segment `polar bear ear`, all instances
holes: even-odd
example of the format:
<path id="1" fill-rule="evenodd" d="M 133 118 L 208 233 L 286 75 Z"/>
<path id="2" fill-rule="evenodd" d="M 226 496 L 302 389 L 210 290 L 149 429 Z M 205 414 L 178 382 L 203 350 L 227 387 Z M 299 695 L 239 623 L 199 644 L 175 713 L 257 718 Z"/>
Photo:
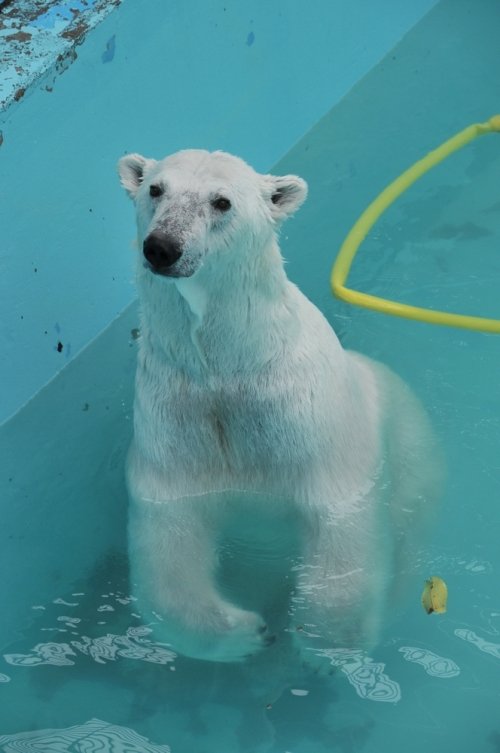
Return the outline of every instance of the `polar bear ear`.
<path id="1" fill-rule="evenodd" d="M 280 176 L 266 175 L 264 177 L 265 181 L 266 197 L 269 202 L 271 213 L 274 219 L 278 221 L 284 220 L 295 212 L 306 199 L 308 189 L 307 184 L 302 178 L 292 175 Z"/>
<path id="2" fill-rule="evenodd" d="M 121 158 L 118 163 L 118 170 L 122 185 L 133 200 L 136 196 L 137 192 L 143 180 L 144 174 L 149 169 L 155 164 L 155 160 L 148 159 L 138 154 L 130 154 Z"/>

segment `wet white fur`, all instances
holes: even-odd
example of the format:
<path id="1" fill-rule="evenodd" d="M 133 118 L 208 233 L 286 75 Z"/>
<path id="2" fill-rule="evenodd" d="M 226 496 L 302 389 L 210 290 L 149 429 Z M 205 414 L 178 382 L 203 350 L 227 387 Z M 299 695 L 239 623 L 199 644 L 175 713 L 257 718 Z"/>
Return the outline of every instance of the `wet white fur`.
<path id="1" fill-rule="evenodd" d="M 158 228 L 177 239 L 183 250 L 174 279 L 153 275 L 138 253 L 137 283 L 142 310 L 134 416 L 134 439 L 128 462 L 128 483 L 131 497 L 130 546 L 133 580 L 144 609 L 162 621 L 164 637 L 179 651 L 191 656 L 225 661 L 238 660 L 267 646 L 270 635 L 258 610 L 243 608 L 222 593 L 217 579 L 221 538 L 238 524 L 238 509 L 247 521 L 249 539 L 272 548 L 275 531 L 295 528 L 301 544 L 295 563 L 290 628 L 308 624 L 299 639 L 311 632 L 320 638 L 312 646 L 358 646 L 374 641 L 398 571 L 407 569 L 406 556 L 422 515 L 433 500 L 437 473 L 433 459 L 434 445 L 427 419 L 406 385 L 386 368 L 358 354 L 345 351 L 324 316 L 286 277 L 277 239 L 278 224 L 298 208 L 306 196 L 306 183 L 296 176 L 260 176 L 240 159 L 224 153 L 189 149 L 157 162 L 132 154 L 120 160 L 121 181 L 136 204 L 139 250 L 147 234 Z M 231 200 L 231 209 L 221 214 L 210 203 L 220 195 Z M 149 185 L 160 184 L 164 192 L 158 199 L 149 196 Z M 248 510 L 254 511 L 253 525 L 248 522 Z"/>

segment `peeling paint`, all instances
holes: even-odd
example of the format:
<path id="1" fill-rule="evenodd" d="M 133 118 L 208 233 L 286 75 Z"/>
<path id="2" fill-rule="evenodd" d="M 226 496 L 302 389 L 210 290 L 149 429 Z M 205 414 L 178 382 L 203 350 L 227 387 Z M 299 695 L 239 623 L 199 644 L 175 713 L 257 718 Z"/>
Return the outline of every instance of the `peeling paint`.
<path id="1" fill-rule="evenodd" d="M 9 42 L 14 41 L 25 42 L 31 40 L 32 34 L 27 32 L 19 31 L 14 34 L 9 35 L 5 36 L 5 41 Z"/>
<path id="2" fill-rule="evenodd" d="M 37 84 L 42 77 L 53 74 L 54 81 L 76 58 L 75 46 L 81 43 L 89 31 L 94 27 L 110 12 L 120 4 L 120 0 L 19 0 L 0 0 L 0 111 L 19 101 L 32 86 Z M 109 62 L 114 57 L 114 36 L 108 43 L 103 62 Z M 53 81 L 44 87 L 48 92 L 53 88 Z"/>

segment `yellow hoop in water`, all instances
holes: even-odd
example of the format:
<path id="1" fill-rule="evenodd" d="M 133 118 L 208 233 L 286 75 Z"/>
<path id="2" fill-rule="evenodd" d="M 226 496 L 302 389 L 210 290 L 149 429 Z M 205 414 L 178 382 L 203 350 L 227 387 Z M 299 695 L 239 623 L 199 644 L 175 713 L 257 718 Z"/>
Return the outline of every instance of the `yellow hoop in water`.
<path id="1" fill-rule="evenodd" d="M 384 313 L 429 323 L 445 325 L 492 333 L 500 333 L 500 319 L 492 319 L 451 313 L 413 306 L 382 298 L 347 288 L 345 284 L 356 253 L 369 231 L 385 210 L 415 182 L 432 168 L 477 137 L 492 132 L 500 132 L 500 115 L 495 115 L 484 123 L 470 125 L 410 167 L 386 188 L 366 209 L 352 228 L 342 245 L 331 272 L 331 287 L 335 296 L 349 303 Z"/>

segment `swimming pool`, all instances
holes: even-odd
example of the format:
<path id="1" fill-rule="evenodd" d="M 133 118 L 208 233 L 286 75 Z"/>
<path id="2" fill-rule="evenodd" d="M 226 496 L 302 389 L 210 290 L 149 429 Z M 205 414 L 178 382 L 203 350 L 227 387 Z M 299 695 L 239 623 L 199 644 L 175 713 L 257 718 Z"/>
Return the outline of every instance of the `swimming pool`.
<path id="1" fill-rule="evenodd" d="M 120 105 L 111 80 L 119 76 L 118 91 L 134 91 L 133 24 L 140 21 L 124 4 L 95 29 L 81 48 L 79 61 L 56 82 L 53 94 L 63 98 L 75 85 L 101 126 L 91 133 L 79 129 L 85 107 L 71 111 L 67 125 L 56 125 L 51 154 L 71 155 L 71 174 L 85 175 L 94 159 L 91 176 L 71 184 L 75 195 L 57 235 L 43 225 L 44 252 L 17 259 L 25 280 L 10 294 L 17 317 L 5 338 L 5 353 L 20 349 L 6 382 L 17 396 L 3 414 L 16 414 L 1 427 L 4 497 L 1 532 L 2 598 L 0 681 L 0 736 L 4 750 L 67 750 L 113 739 L 118 749 L 163 751 L 258 751 L 302 753 L 396 750 L 494 751 L 500 747 L 498 662 L 500 658 L 500 599 L 498 589 L 499 394 L 496 380 L 500 361 L 496 337 L 407 322 L 352 308 L 330 298 L 328 272 L 337 248 L 356 217 L 381 188 L 414 160 L 468 123 L 485 119 L 499 110 L 500 88 L 495 72 L 500 11 L 494 0 L 477 3 L 443 1 L 386 43 L 383 59 L 371 59 L 342 90 L 329 91 L 325 80 L 309 84 L 324 94 L 286 111 L 286 125 L 275 108 L 271 127 L 258 138 L 245 99 L 232 98 L 225 132 L 215 117 L 201 120 L 191 137 L 201 146 L 222 146 L 247 158 L 259 169 L 298 173 L 310 183 L 310 199 L 282 234 L 289 275 L 326 314 L 346 345 L 388 363 L 412 385 L 427 407 L 447 453 L 448 483 L 436 530 L 420 554 L 422 581 L 433 573 L 446 579 L 450 590 L 448 613 L 429 617 L 421 610 L 419 590 L 409 595 L 406 612 L 387 626 L 380 646 L 369 655 L 331 656 L 336 673 L 325 679 L 299 673 L 279 695 L 264 661 L 251 667 L 212 665 L 178 658 L 142 625 L 127 585 L 123 459 L 129 439 L 137 316 L 130 282 L 132 253 L 125 257 L 133 232 L 132 219 L 116 183 L 113 164 L 122 151 L 135 149 L 159 155 L 186 145 L 182 128 L 134 113 L 130 98 Z M 500 202 L 498 187 L 500 151 L 493 135 L 475 143 L 421 181 L 384 216 L 361 249 L 350 279 L 352 287 L 430 307 L 498 317 Z M 0 151 L 9 179 L 14 175 L 15 140 L 30 153 L 29 191 L 38 191 L 30 226 L 6 224 L 5 247 L 23 250 L 38 220 L 54 213 L 68 191 L 70 171 L 54 162 L 55 187 L 40 172 L 46 163 L 36 162 L 37 124 L 51 122 L 49 96 L 35 90 L 2 127 L 6 137 Z M 242 34 L 243 53 L 259 52 L 262 9 L 258 3 Z M 240 28 L 235 17 L 225 22 L 222 4 L 213 19 L 228 31 Z M 111 65 L 100 60 L 115 33 L 117 59 Z M 232 84 L 219 60 L 216 79 L 227 91 Z M 203 32 L 201 21 L 189 42 L 190 60 Z M 104 84 L 89 61 L 93 48 L 104 73 Z M 89 239 L 100 251 L 85 264 Z M 247 121 L 245 141 L 230 130 Z M 60 356 L 66 366 L 42 391 L 38 388 L 61 367 Z M 180 8 L 168 24 L 187 24 Z M 45 263 L 52 250 L 59 250 L 58 265 Z M 258 107 L 272 107 L 273 87 Z M 212 113 L 207 92 L 197 104 Z M 22 190 L 17 192 L 17 212 L 27 202 Z M 304 93 L 307 75 L 295 85 Z M 55 295 L 61 315 L 52 315 Z M 114 137 L 117 152 L 106 154 Z M 292 146 L 283 157 L 279 143 Z M 108 328 L 84 347 L 117 314 Z M 283 99 L 294 96 L 291 82 Z M 96 136 L 107 142 L 105 155 Z M 50 184 L 51 199 L 41 189 Z"/>

